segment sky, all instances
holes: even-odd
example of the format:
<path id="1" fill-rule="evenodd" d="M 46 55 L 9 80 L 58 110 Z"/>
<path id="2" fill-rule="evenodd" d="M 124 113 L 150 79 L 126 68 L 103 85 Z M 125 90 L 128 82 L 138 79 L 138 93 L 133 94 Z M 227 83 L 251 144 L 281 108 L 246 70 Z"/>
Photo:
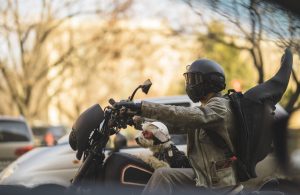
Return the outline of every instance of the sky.
<path id="1" fill-rule="evenodd" d="M 174 29 L 179 28 L 184 22 L 187 32 L 190 25 L 198 21 L 199 17 L 193 13 L 186 3 L 182 0 L 135 0 L 127 15 L 132 18 L 131 19 L 139 21 L 146 20 L 165 20 L 169 22 Z M 79 2 L 76 6 L 72 6 L 57 12 L 57 17 L 60 17 L 68 13 L 73 12 L 77 12 L 78 10 L 85 11 L 97 9 L 106 11 L 110 9 L 109 1 L 104 0 L 100 1 L 96 0 L 85 0 Z M 34 20 L 40 13 L 42 2 L 37 0 L 24 0 L 20 2 L 20 10 L 23 16 L 22 19 L 29 22 Z M 52 4 L 54 4 L 55 10 L 62 6 L 62 4 L 69 1 L 56 0 L 52 0 Z M 77 20 L 86 21 L 87 17 L 92 20 L 94 19 L 98 20 L 100 18 L 95 18 L 94 16 L 90 18 L 88 15 L 85 15 Z"/>
<path id="2" fill-rule="evenodd" d="M 190 27 L 191 28 L 195 24 L 199 23 L 199 17 L 191 9 L 186 2 L 187 0 L 133 0 L 134 3 L 130 10 L 129 16 L 133 19 L 139 21 L 149 19 L 155 20 L 155 19 L 159 20 L 163 19 L 168 21 L 174 29 L 178 29 L 184 24 L 185 29 L 188 33 Z M 75 6 L 71 6 L 66 9 L 61 9 L 61 11 L 56 13 L 58 18 L 66 14 L 71 12 L 92 10 L 96 9 L 104 11 L 110 10 L 111 8 L 110 3 L 113 1 L 107 0 L 81 0 Z M 20 5 L 19 9 L 23 15 L 23 19 L 29 21 L 34 20 L 35 16 L 38 15 L 43 1 L 37 0 L 22 0 L 18 2 Z M 192 4 L 196 9 L 199 13 L 205 13 L 204 15 L 205 21 L 213 18 L 224 21 L 224 18 L 219 15 L 215 13 L 211 6 L 208 5 L 210 1 L 204 0 L 193 0 Z M 69 2 L 73 2 L 75 0 L 51 0 L 51 3 L 54 4 L 54 10 L 60 7 L 64 4 Z M 242 9 L 240 17 L 245 25 L 249 24 L 249 20 L 247 18 L 248 13 L 244 13 Z M 222 2 L 223 7 L 218 7 L 225 12 L 230 12 L 227 7 L 232 7 L 232 5 L 228 6 L 225 2 Z M 238 2 L 247 1 L 249 0 L 239 0 Z M 277 13 L 279 19 L 281 12 Z M 87 14 L 83 18 L 89 17 Z M 93 18 L 98 20 L 100 18 Z M 121 2 L 125 0 L 119 0 Z M 284 23 L 282 21 L 281 25 Z"/>

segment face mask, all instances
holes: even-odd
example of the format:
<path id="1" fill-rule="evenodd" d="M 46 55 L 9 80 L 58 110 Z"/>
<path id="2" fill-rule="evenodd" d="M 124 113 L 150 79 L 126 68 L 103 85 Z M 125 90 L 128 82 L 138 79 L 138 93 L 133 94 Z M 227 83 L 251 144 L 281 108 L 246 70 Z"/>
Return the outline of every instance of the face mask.
<path id="1" fill-rule="evenodd" d="M 186 92 L 190 99 L 195 103 L 199 102 L 200 100 L 204 98 L 206 94 L 203 93 L 205 92 L 201 90 L 196 86 L 191 86 L 187 85 L 186 88 Z"/>

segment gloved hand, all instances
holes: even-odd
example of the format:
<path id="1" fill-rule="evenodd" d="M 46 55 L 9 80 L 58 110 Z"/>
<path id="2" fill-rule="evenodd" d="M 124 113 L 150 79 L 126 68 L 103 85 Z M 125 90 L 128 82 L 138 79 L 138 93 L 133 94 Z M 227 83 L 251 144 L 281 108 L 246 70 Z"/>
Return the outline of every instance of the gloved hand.
<path id="1" fill-rule="evenodd" d="M 119 102 L 117 102 L 112 106 L 117 109 L 121 109 L 122 107 L 126 108 L 131 111 L 136 113 L 137 114 L 141 113 L 141 105 L 143 104 L 139 103 L 135 103 L 131 101 L 126 100 L 122 100 Z"/>
<path id="2" fill-rule="evenodd" d="M 135 115 L 135 116 L 132 117 L 133 124 L 134 128 L 138 130 L 142 130 L 142 125 L 145 121 L 145 118 L 144 118 L 140 116 Z"/>

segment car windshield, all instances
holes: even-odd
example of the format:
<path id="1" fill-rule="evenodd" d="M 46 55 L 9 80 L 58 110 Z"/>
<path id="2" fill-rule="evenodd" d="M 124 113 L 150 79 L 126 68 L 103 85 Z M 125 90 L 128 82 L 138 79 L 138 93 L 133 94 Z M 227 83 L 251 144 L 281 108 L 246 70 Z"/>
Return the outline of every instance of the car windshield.
<path id="1" fill-rule="evenodd" d="M 35 136 L 43 136 L 46 132 L 48 128 L 46 127 L 32 127 L 32 131 Z"/>
<path id="2" fill-rule="evenodd" d="M 11 141 L 17 142 L 26 141 L 30 140 L 30 135 L 27 127 L 25 123 L 16 121 L 0 121 L 0 143 L 7 142 L 13 142 Z"/>
<path id="3" fill-rule="evenodd" d="M 66 134 L 67 133 L 66 129 L 62 126 L 52 126 L 54 127 L 50 127 L 48 130 L 55 136 L 60 137 Z"/>

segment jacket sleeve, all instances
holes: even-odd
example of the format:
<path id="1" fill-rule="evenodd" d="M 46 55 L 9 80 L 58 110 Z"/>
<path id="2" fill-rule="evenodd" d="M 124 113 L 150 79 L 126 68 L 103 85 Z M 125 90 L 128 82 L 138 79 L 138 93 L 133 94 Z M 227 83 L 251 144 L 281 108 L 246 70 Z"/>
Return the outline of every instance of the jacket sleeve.
<path id="1" fill-rule="evenodd" d="M 222 125 L 226 116 L 227 110 L 226 106 L 224 102 L 221 97 L 215 97 L 211 98 L 205 106 L 197 107 L 186 107 L 165 105 L 153 103 L 146 102 L 142 102 L 142 116 L 158 120 L 164 123 L 169 127 L 171 127 L 170 132 L 175 133 L 186 133 L 187 130 L 192 129 L 203 128 L 207 129 Z"/>
<path id="2" fill-rule="evenodd" d="M 158 120 L 143 117 L 136 115 L 133 117 L 134 127 L 136 130 L 142 130 L 143 123 L 148 122 L 153 122 Z"/>

